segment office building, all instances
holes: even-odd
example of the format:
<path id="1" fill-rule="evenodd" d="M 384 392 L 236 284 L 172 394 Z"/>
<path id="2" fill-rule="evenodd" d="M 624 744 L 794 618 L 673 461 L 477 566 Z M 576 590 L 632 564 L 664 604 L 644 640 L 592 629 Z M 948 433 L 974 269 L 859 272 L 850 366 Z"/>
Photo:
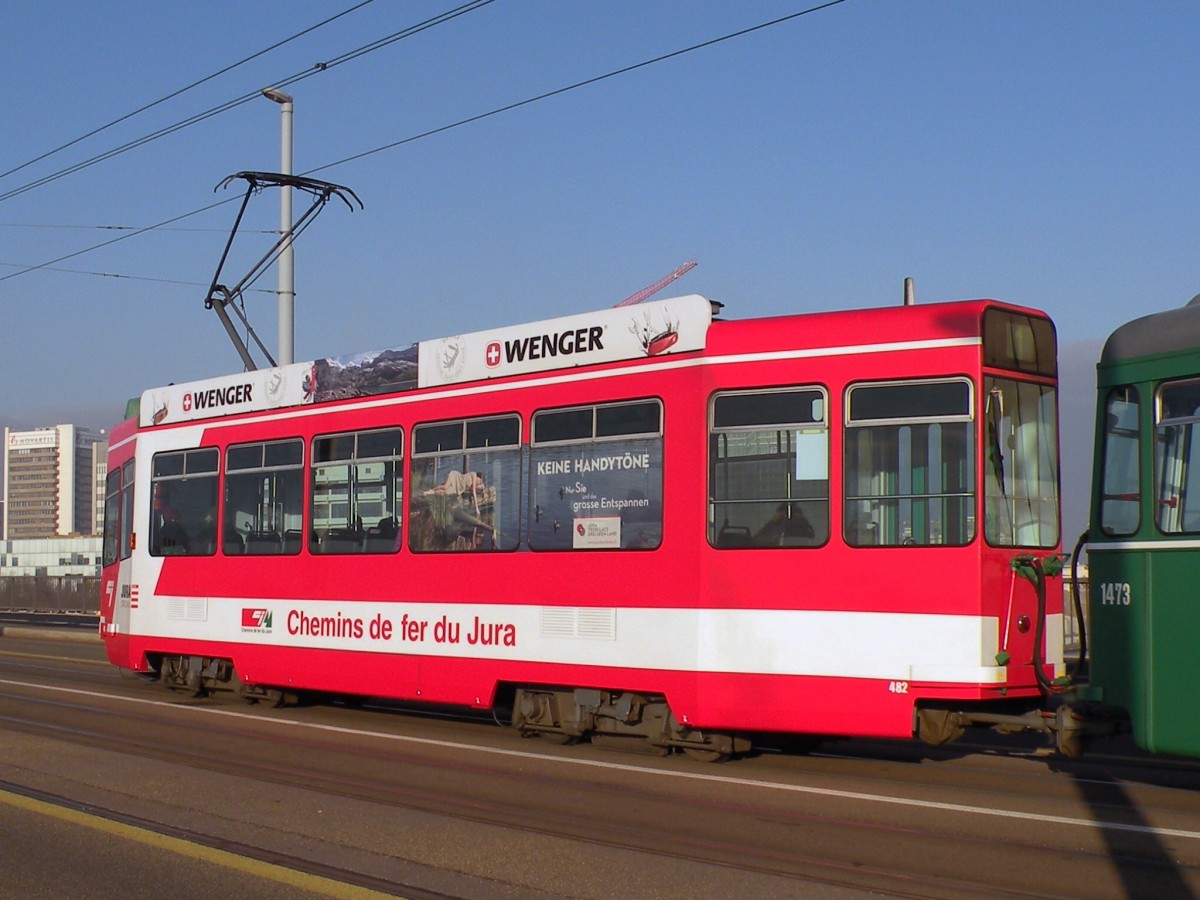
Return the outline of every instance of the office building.
<path id="1" fill-rule="evenodd" d="M 100 514 L 97 509 L 96 470 L 97 445 L 107 446 L 105 433 L 70 425 L 58 425 L 26 431 L 4 429 L 5 500 L 2 521 L 2 539 L 10 540 L 96 534 Z"/>

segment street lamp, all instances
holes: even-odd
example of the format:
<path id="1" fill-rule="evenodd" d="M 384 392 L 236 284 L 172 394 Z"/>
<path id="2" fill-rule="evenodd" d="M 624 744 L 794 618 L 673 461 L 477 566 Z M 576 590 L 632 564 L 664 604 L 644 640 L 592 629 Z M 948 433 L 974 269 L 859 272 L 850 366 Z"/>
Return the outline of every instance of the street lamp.
<path id="1" fill-rule="evenodd" d="M 290 237 L 292 218 L 292 187 L 284 184 L 281 188 L 280 232 L 287 243 L 278 258 L 279 335 L 278 366 L 294 363 L 294 257 Z M 261 91 L 264 96 L 281 106 L 281 175 L 292 175 L 292 135 L 293 97 L 276 88 L 265 88 Z"/>

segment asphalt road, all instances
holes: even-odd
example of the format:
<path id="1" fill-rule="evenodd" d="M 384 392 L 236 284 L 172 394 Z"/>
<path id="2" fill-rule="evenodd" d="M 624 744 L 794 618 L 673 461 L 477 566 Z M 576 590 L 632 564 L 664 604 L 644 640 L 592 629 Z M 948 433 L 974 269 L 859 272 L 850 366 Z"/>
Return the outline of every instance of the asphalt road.
<path id="1" fill-rule="evenodd" d="M 269 710 L 228 699 L 184 697 L 106 665 L 98 641 L 19 640 L 8 630 L 0 640 L 0 845 L 0 897 L 126 896 L 148 890 L 171 897 L 371 896 L 449 897 L 1004 897 L 1200 897 L 1200 765 L 1151 759 L 1116 744 L 1082 761 L 1063 760 L 1014 739 L 937 750 L 903 742 L 836 742 L 807 757 L 762 754 L 719 766 L 526 740 L 476 717 L 330 705 Z"/>

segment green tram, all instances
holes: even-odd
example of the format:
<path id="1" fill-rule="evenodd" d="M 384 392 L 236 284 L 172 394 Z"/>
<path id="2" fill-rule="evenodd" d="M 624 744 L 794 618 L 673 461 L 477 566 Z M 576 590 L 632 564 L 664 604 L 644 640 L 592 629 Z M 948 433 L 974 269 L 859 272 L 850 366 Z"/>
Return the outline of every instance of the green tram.
<path id="1" fill-rule="evenodd" d="M 1200 294 L 1185 307 L 1140 318 L 1121 326 L 1108 338 L 1099 362 L 1095 458 L 1088 542 L 1091 636 L 1090 683 L 1080 694 L 1087 699 L 1127 713 L 1136 744 L 1150 752 L 1200 756 L 1200 406 Z"/>

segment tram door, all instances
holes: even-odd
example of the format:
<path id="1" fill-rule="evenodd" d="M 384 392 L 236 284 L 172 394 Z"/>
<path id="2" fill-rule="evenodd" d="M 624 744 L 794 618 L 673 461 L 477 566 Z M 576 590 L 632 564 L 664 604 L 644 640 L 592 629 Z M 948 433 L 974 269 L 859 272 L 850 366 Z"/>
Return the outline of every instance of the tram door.
<path id="1" fill-rule="evenodd" d="M 1147 721 L 1154 751 L 1200 754 L 1200 654 L 1196 651 L 1200 634 L 1200 418 L 1200 379 L 1163 383 L 1154 401 L 1154 504 L 1157 535 L 1161 543 L 1145 555 L 1147 660 Z"/>

